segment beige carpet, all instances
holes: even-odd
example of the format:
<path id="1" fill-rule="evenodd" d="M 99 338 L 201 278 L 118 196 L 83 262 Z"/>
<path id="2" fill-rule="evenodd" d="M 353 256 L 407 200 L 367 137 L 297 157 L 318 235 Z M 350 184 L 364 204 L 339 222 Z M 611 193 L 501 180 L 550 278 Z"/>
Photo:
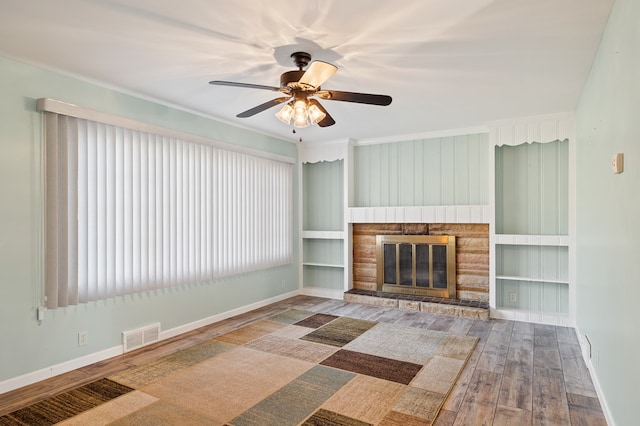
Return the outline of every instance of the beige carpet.
<path id="1" fill-rule="evenodd" d="M 354 425 L 428 425 L 433 422 L 478 341 L 475 337 L 449 335 L 440 332 L 297 310 L 290 310 L 138 367 L 126 370 L 90 385 L 55 397 L 0 418 L 0 425 L 29 424 L 28 420 L 38 416 L 39 424 L 59 424 L 176 425 Z M 82 401 L 93 398 L 76 409 L 64 405 L 64 401 L 76 401 L 80 396 Z"/>

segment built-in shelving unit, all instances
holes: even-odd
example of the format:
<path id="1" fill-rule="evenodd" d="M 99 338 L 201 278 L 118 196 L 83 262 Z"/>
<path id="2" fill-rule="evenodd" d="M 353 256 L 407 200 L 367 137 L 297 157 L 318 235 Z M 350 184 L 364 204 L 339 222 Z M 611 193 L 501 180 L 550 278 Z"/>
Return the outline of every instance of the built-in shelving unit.
<path id="1" fill-rule="evenodd" d="M 491 157 L 494 172 L 492 198 L 493 215 L 491 224 L 490 301 L 492 317 L 562 325 L 574 325 L 575 319 L 574 275 L 573 172 L 574 145 L 573 117 L 570 113 L 532 119 L 498 123 L 490 127 Z"/>
<path id="2" fill-rule="evenodd" d="M 348 260 L 345 255 L 344 202 L 344 144 L 332 146 L 323 145 L 326 151 L 310 148 L 300 149 L 301 203 L 302 207 L 301 252 L 301 264 L 300 279 L 302 292 L 306 294 L 337 298 L 341 298 L 345 290 L 345 264 Z"/>

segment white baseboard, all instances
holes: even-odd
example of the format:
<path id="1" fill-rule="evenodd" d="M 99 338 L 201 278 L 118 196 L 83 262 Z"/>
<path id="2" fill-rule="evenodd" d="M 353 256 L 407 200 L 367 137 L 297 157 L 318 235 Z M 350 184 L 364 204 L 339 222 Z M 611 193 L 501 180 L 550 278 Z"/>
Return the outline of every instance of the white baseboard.
<path id="1" fill-rule="evenodd" d="M 300 294 L 299 289 L 291 292 L 280 295 L 251 304 L 220 313 L 203 319 L 167 330 L 160 332 L 160 340 L 162 340 L 176 336 L 193 330 L 205 326 L 230 318 L 237 315 L 245 313 L 286 299 Z"/>
<path id="2" fill-rule="evenodd" d="M 307 296 L 311 296 L 342 300 L 344 294 L 344 290 L 329 289 L 325 288 L 317 287 L 304 287 L 300 289 L 300 293 Z"/>
<path id="3" fill-rule="evenodd" d="M 0 394 L 13 390 L 68 372 L 113 357 L 123 354 L 123 348 L 121 344 L 117 346 L 77 358 L 32 372 L 13 378 L 0 382 Z"/>
<path id="4" fill-rule="evenodd" d="M 8 392 L 55 376 L 123 354 L 123 345 L 113 347 L 54 365 L 0 382 L 0 394 Z M 241 314 L 275 303 L 300 294 L 299 289 L 291 292 L 280 295 L 251 304 L 237 308 L 177 327 L 165 331 L 161 331 L 159 341 L 167 339 L 198 328 Z"/>
<path id="5" fill-rule="evenodd" d="M 574 328 L 581 347 L 583 358 L 588 369 L 601 406 L 604 415 L 608 425 L 611 426 L 616 426 L 611 412 L 607 403 L 607 401 L 599 382 L 595 369 L 591 361 L 590 354 L 589 345 L 587 342 L 584 334 L 580 332 L 579 328 L 577 326 Z"/>

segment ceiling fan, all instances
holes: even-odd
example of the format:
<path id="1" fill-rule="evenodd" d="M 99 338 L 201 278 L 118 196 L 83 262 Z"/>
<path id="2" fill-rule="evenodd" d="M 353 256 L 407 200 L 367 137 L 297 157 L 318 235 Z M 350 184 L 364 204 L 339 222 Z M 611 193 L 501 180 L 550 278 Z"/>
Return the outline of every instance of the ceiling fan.
<path id="1" fill-rule="evenodd" d="M 339 69 L 335 66 L 323 61 L 313 61 L 310 65 L 311 55 L 305 52 L 295 52 L 290 56 L 299 70 L 289 71 L 280 75 L 280 87 L 216 80 L 208 82 L 214 85 L 259 89 L 280 92 L 286 96 L 273 99 L 236 115 L 240 118 L 247 118 L 280 104 L 287 102 L 284 106 L 275 116 L 288 125 L 293 119 L 293 126 L 297 128 L 307 127 L 311 124 L 317 124 L 321 127 L 327 127 L 333 125 L 335 121 L 315 97 L 326 100 L 349 102 L 383 106 L 389 105 L 392 101 L 392 97 L 384 95 L 328 90 L 322 90 L 320 86 L 325 82 Z M 302 70 L 309 65 L 306 71 Z"/>

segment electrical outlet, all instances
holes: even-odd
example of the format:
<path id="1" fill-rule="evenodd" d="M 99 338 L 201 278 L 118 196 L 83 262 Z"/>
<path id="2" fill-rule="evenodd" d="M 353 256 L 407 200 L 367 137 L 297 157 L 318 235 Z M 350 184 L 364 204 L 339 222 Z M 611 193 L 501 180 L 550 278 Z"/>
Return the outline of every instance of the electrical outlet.
<path id="1" fill-rule="evenodd" d="M 285 282 L 284 278 L 281 282 L 281 288 L 284 289 L 285 287 Z"/>
<path id="2" fill-rule="evenodd" d="M 88 342 L 88 332 L 86 331 L 80 331 L 82 332 L 78 332 L 78 346 L 83 346 L 87 344 Z"/>
<path id="3" fill-rule="evenodd" d="M 513 292 L 509 293 L 509 302 L 514 303 L 518 302 L 517 301 L 517 293 Z"/>

